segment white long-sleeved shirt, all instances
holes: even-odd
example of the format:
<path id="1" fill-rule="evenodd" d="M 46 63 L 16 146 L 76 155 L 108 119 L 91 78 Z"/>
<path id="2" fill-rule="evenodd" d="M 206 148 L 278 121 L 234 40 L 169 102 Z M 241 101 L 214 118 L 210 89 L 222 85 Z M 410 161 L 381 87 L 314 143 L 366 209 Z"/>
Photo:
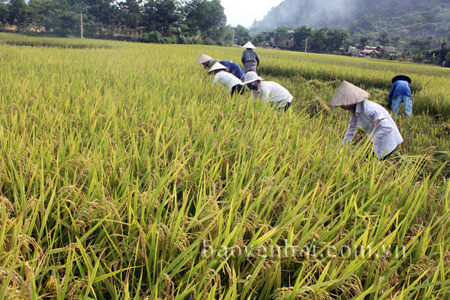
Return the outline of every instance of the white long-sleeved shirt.
<path id="1" fill-rule="evenodd" d="M 259 95 L 261 100 L 265 100 L 272 104 L 275 104 L 277 108 L 281 108 L 292 101 L 293 97 L 288 90 L 279 84 L 275 82 L 269 81 L 260 81 L 259 85 L 258 90 L 252 90 L 253 99 L 256 99 Z"/>
<path id="2" fill-rule="evenodd" d="M 342 144 L 345 145 L 351 141 L 355 134 L 359 124 L 366 132 L 367 136 L 371 136 L 371 140 L 374 144 L 373 149 L 379 159 L 395 150 L 397 146 L 403 142 L 402 137 L 396 125 L 387 110 L 380 105 L 368 100 L 367 100 L 357 103 L 355 111 L 350 111 L 350 121 L 343 139 Z"/>
<path id="3" fill-rule="evenodd" d="M 218 82 L 227 88 L 230 93 L 232 89 L 235 85 L 242 85 L 242 81 L 238 78 L 232 74 L 225 71 L 219 71 L 215 76 L 213 82 L 214 85 Z"/>

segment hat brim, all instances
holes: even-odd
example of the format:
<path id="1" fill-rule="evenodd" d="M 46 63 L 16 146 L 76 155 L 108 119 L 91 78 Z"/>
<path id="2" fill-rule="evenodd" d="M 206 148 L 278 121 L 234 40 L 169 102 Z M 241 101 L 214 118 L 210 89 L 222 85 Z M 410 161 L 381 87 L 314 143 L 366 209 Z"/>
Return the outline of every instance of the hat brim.
<path id="1" fill-rule="evenodd" d="M 228 70 L 228 68 L 227 67 L 223 65 L 218 62 L 216 62 L 211 68 L 208 72 L 209 73 L 215 71 L 219 71 Z"/>
<path id="2" fill-rule="evenodd" d="M 244 81 L 243 84 L 244 85 L 248 85 L 246 84 L 252 83 L 256 81 L 261 81 L 264 79 L 260 77 L 258 77 L 256 78 L 248 81 Z"/>
<path id="3" fill-rule="evenodd" d="M 357 104 L 366 100 L 369 100 L 367 99 L 358 99 L 360 100 L 355 100 L 351 103 L 337 104 L 335 104 L 330 101 L 331 102 L 327 105 L 331 108 L 343 107 L 350 106 L 356 104 Z"/>
<path id="4" fill-rule="evenodd" d="M 362 102 L 370 97 L 370 94 L 366 91 L 346 81 L 343 81 L 329 103 L 329 107 L 339 107 L 348 106 Z"/>
<path id="5" fill-rule="evenodd" d="M 207 72 L 210 73 L 216 71 L 225 71 L 229 69 L 226 68 L 222 68 L 218 69 L 210 70 Z"/>
<path id="6" fill-rule="evenodd" d="M 206 63 L 213 58 L 209 56 L 204 54 L 201 54 L 197 62 L 197 65 L 201 64 L 205 64 Z"/>
<path id="7" fill-rule="evenodd" d="M 408 81 L 406 82 L 410 83 L 412 82 L 411 78 L 405 75 L 398 75 L 392 78 L 392 83 L 397 82 L 395 81 L 401 80 Z"/>

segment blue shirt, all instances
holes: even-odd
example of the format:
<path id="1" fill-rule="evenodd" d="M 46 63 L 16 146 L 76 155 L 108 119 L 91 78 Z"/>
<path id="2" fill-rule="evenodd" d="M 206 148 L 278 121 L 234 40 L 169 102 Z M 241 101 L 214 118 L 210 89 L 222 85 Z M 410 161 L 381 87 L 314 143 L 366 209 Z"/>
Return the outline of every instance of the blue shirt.
<path id="1" fill-rule="evenodd" d="M 394 98 L 397 96 L 406 96 L 411 97 L 411 90 L 408 82 L 403 80 L 397 80 L 392 84 L 390 92 L 388 96 L 389 102 L 391 102 L 393 98 Z"/>
<path id="2" fill-rule="evenodd" d="M 220 61 L 221 64 L 228 68 L 228 72 L 236 76 L 237 78 L 242 79 L 244 78 L 244 73 L 243 71 L 238 64 L 232 61 Z"/>

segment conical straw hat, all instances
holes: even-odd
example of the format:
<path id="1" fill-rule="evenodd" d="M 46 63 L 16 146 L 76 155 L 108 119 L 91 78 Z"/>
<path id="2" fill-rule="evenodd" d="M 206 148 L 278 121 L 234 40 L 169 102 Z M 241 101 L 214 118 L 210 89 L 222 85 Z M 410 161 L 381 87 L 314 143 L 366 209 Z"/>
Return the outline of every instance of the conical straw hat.
<path id="1" fill-rule="evenodd" d="M 217 70 L 227 70 L 228 68 L 220 63 L 218 62 L 214 64 L 208 72 L 211 72 Z"/>
<path id="2" fill-rule="evenodd" d="M 247 74 L 245 74 L 243 85 L 246 85 L 255 81 L 262 80 L 264 79 L 260 77 L 259 77 L 256 72 L 250 71 L 251 72 L 247 72 Z"/>
<path id="3" fill-rule="evenodd" d="M 330 107 L 335 107 L 352 105 L 363 101 L 367 99 L 370 95 L 369 93 L 362 89 L 344 80 L 337 91 L 332 98 L 329 104 Z"/>
<path id="4" fill-rule="evenodd" d="M 210 59 L 206 64 L 205 62 L 206 66 L 206 67 L 211 68 L 214 64 L 218 62 L 218 60 L 214 59 Z"/>
<path id="5" fill-rule="evenodd" d="M 250 41 L 246 43 L 243 47 L 249 49 L 254 49 L 255 47 Z"/>
<path id="6" fill-rule="evenodd" d="M 198 64 L 202 64 L 212 59 L 213 58 L 209 56 L 204 54 L 201 54 L 197 62 L 197 66 Z"/>

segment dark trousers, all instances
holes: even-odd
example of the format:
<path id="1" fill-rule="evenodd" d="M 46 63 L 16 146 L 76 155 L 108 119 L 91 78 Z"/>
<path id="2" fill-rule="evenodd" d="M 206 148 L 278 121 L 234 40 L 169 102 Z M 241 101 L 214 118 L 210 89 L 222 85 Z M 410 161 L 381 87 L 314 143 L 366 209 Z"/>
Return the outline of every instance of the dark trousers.
<path id="1" fill-rule="evenodd" d="M 382 157 L 380 160 L 387 160 L 396 150 L 395 148 L 394 150 Z"/>
<path id="2" fill-rule="evenodd" d="M 395 149 L 389 153 L 385 155 L 381 158 L 378 160 L 383 161 L 389 159 L 389 157 L 398 149 Z M 372 151 L 369 151 L 366 156 L 367 158 L 372 157 L 376 157 L 376 153 Z"/>
<path id="3" fill-rule="evenodd" d="M 231 92 L 231 96 L 232 96 L 236 93 L 240 94 L 241 96 L 245 91 L 245 86 L 238 84 L 234 86 L 233 85 Z"/>
<path id="4" fill-rule="evenodd" d="M 286 112 L 291 105 L 291 102 L 289 102 L 283 107 L 278 108 L 278 111 L 284 110 Z"/>
<path id="5" fill-rule="evenodd" d="M 284 107 L 284 111 L 288 111 L 286 110 L 291 106 L 291 102 L 288 102 Z"/>

